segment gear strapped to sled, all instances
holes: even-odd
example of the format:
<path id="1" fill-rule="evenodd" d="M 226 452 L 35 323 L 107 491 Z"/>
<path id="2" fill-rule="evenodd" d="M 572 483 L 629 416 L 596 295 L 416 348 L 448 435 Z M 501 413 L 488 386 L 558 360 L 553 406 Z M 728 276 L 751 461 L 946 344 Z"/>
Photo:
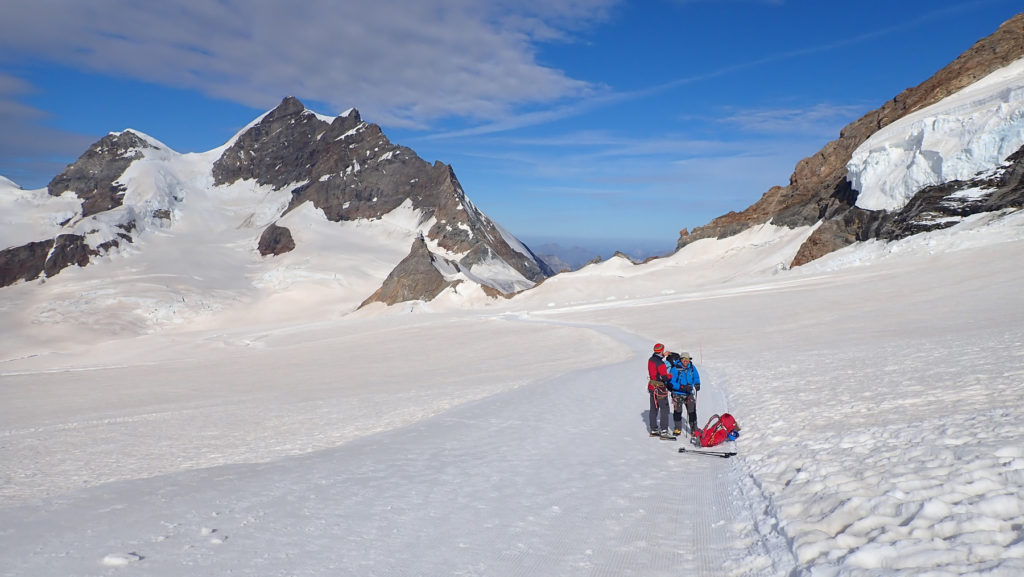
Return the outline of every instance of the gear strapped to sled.
<path id="1" fill-rule="evenodd" d="M 728 440 L 734 440 L 739 437 L 740 428 L 735 419 L 730 413 L 724 413 L 721 415 L 715 414 L 709 420 L 707 424 L 696 436 L 696 440 L 700 447 L 714 447 Z"/>

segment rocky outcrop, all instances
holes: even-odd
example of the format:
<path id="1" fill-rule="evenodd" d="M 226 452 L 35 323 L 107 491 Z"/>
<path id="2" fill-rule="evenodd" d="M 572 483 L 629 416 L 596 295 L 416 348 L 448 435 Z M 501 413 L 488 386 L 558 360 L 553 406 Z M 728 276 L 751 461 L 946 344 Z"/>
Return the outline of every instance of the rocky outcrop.
<path id="1" fill-rule="evenodd" d="M 431 252 L 423 238 L 419 237 L 414 241 L 410 253 L 392 271 L 378 290 L 361 304 L 360 308 L 374 302 L 379 302 L 389 305 L 412 300 L 430 301 L 448 287 L 458 284 L 460 280 L 448 281 L 440 271 L 437 262 L 441 258 Z M 458 264 L 447 262 L 443 264 L 458 272 Z"/>
<path id="2" fill-rule="evenodd" d="M 228 184 L 241 179 L 252 179 L 261 184 L 268 184 L 278 189 L 301 182 L 312 174 L 312 168 L 322 153 L 319 141 L 326 131 L 327 124 L 313 113 L 306 110 L 303 104 L 293 97 L 286 97 L 276 108 L 265 114 L 259 122 L 238 136 L 234 142 L 213 165 L 212 174 L 216 185 Z M 354 118 L 338 117 L 335 121 L 339 129 L 359 122 L 357 113 Z"/>
<path id="3" fill-rule="evenodd" d="M 0 287 L 8 286 L 22 280 L 27 281 L 35 280 L 42 275 L 49 277 L 72 265 L 83 266 L 87 265 L 91 256 L 99 254 L 85 243 L 84 237 L 72 234 L 62 234 L 53 239 L 33 242 L 0 251 Z"/>
<path id="4" fill-rule="evenodd" d="M 7 249 L 0 251 L 0 287 L 10 285 L 20 280 L 30 281 L 38 278 L 44 269 L 47 256 L 54 243 L 53 239 L 44 241 L 31 242 L 21 246 Z"/>
<path id="5" fill-rule="evenodd" d="M 142 156 L 141 149 L 154 147 L 131 131 L 109 134 L 91 146 L 74 164 L 70 165 L 47 185 L 49 195 L 59 196 L 68 191 L 75 193 L 82 201 L 82 218 L 121 206 L 126 186 L 114 182 L 121 176 L 131 163 Z"/>
<path id="6" fill-rule="evenodd" d="M 683 229 L 676 248 L 702 238 L 724 238 L 769 221 L 777 225 L 794 227 L 823 222 L 807 240 L 792 264 L 803 264 L 856 241 L 871 238 L 890 238 L 883 235 L 895 233 L 895 217 L 854 207 L 858 195 L 848 184 L 846 166 L 855 150 L 875 132 L 908 114 L 937 102 L 1024 55 L 1024 14 L 1019 14 L 1006 22 L 992 35 L 980 41 L 950 64 L 919 85 L 905 90 L 889 102 L 845 127 L 837 138 L 815 154 L 798 162 L 787 186 L 770 188 L 757 202 L 741 212 L 731 212 L 689 232 Z M 918 201 L 916 211 L 928 210 L 940 195 L 934 191 Z"/>
<path id="7" fill-rule="evenodd" d="M 272 255 L 279 255 L 293 250 L 296 246 L 289 229 L 275 224 L 270 224 L 261 235 L 258 244 L 258 249 L 261 255 L 265 256 Z"/>
<path id="8" fill-rule="evenodd" d="M 44 264 L 44 272 L 47 277 L 53 276 L 65 268 L 72 265 L 83 267 L 87 265 L 91 256 L 99 254 L 97 250 L 90 248 L 87 244 L 83 236 L 71 234 L 64 234 L 57 237 L 50 253 Z"/>

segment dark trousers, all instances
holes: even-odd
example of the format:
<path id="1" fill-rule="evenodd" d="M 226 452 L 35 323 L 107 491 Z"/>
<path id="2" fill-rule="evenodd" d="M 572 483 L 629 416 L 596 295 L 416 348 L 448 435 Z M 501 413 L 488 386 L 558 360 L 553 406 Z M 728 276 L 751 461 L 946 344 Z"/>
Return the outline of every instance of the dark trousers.
<path id="1" fill-rule="evenodd" d="M 660 396 L 656 390 L 649 393 L 650 399 L 650 407 L 649 418 L 650 430 L 654 432 L 669 428 L 669 406 L 670 402 L 668 396 Z M 659 425 L 659 416 L 660 418 L 660 428 Z"/>
<path id="2" fill-rule="evenodd" d="M 691 434 L 697 427 L 696 402 L 694 394 L 685 395 L 672 393 L 673 413 L 673 417 L 676 429 L 681 428 L 681 424 L 683 408 L 685 407 L 687 414 Z"/>

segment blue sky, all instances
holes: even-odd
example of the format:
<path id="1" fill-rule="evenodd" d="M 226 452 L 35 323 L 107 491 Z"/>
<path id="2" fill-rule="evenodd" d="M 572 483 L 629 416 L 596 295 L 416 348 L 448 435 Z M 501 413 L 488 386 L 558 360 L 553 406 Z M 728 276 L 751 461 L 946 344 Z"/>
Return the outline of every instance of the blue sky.
<path id="1" fill-rule="evenodd" d="M 357 107 L 364 120 L 379 124 L 393 142 L 413 148 L 424 160 L 450 163 L 473 203 L 516 235 L 533 244 L 549 241 L 628 250 L 673 250 L 680 229 L 697 227 L 726 212 L 744 210 L 773 185 L 785 185 L 796 163 L 836 137 L 843 126 L 925 79 L 1024 8 L 1018 0 L 839 2 L 767 0 L 382 0 L 371 2 L 342 0 L 276 1 L 5 0 L 0 26 L 0 173 L 26 188 L 42 187 L 104 134 L 133 127 L 182 152 L 206 151 L 222 144 L 249 122 L 290 94 L 327 116 Z"/>

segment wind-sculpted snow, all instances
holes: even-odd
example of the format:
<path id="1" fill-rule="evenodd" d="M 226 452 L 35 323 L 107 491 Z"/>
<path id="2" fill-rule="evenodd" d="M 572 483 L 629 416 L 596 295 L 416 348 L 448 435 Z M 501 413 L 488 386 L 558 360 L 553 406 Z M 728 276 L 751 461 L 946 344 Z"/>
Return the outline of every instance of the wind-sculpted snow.
<path id="1" fill-rule="evenodd" d="M 739 413 L 747 415 L 746 468 L 759 482 L 778 514 L 780 531 L 790 540 L 799 565 L 810 570 L 841 567 L 846 575 L 911 574 L 929 568 L 960 576 L 1002 566 L 1005 576 L 1024 568 L 1024 546 L 1019 539 L 1024 513 L 1019 496 L 1024 482 L 1024 432 L 1019 424 L 1024 357 L 1019 348 L 1024 339 L 1024 329 L 1004 333 L 922 338 L 913 343 L 894 338 L 885 344 L 851 344 L 838 351 L 829 346 L 814 350 L 773 350 L 773 360 L 766 354 L 731 364 L 721 378 L 734 389 L 747 388 Z M 831 367 L 827 375 L 809 379 L 803 367 L 826 363 Z M 992 359 L 1004 359 L 1005 366 L 991 366 Z"/>

